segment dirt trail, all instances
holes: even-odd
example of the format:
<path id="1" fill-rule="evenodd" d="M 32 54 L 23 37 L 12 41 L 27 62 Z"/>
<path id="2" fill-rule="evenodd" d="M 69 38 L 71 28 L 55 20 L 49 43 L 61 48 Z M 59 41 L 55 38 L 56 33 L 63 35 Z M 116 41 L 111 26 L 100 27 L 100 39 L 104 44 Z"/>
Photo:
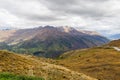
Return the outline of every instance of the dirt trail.
<path id="1" fill-rule="evenodd" d="M 118 47 L 113 47 L 115 50 L 120 51 L 120 48 Z"/>

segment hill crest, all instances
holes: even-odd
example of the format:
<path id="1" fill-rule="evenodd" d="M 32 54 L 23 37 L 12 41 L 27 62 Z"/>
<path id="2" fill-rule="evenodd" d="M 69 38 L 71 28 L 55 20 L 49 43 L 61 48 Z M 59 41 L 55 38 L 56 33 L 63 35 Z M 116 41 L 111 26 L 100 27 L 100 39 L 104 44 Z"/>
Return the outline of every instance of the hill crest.
<path id="1" fill-rule="evenodd" d="M 48 63 L 45 62 L 37 59 L 37 58 L 30 56 L 17 54 L 5 51 L 0 51 L 0 72 L 6 72 L 22 75 L 35 76 L 40 77 L 40 76 L 46 79 L 46 80 L 50 79 L 55 80 L 85 80 L 83 79 L 88 80 L 98 80 L 93 78 L 92 78 L 81 73 L 80 73 L 73 71 L 70 70 L 64 67 Z"/>

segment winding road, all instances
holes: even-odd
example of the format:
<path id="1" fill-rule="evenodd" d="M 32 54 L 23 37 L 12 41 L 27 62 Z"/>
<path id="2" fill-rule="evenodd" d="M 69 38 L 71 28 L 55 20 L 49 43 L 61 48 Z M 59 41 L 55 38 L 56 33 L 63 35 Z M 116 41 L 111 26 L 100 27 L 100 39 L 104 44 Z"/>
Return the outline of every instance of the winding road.
<path id="1" fill-rule="evenodd" d="M 113 47 L 115 50 L 120 51 L 120 48 L 118 47 Z"/>

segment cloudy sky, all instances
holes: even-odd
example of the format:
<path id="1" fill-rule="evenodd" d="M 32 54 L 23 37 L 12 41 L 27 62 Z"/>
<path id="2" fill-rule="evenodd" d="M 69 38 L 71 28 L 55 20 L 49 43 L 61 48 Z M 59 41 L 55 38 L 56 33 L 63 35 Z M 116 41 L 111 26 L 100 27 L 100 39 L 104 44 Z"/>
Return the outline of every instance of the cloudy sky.
<path id="1" fill-rule="evenodd" d="M 120 0 L 0 0 L 0 26 L 10 26 L 20 28 L 25 28 L 34 27 L 42 25 L 46 25 L 63 26 L 67 25 L 69 26 L 80 27 L 78 28 L 89 30 L 93 30 L 101 32 L 107 34 L 115 33 L 119 33 L 120 31 Z"/>

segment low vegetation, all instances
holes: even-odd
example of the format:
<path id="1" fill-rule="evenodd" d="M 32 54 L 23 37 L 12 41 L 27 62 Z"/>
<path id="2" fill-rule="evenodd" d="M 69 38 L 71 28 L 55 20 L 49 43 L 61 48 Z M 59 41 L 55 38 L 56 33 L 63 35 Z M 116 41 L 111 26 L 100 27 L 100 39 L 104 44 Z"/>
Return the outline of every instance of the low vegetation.
<path id="1" fill-rule="evenodd" d="M 117 51 L 112 48 L 104 47 L 98 47 L 96 48 L 87 49 L 79 50 L 74 50 L 63 54 L 60 58 L 56 63 L 57 64 L 64 66 L 75 71 L 83 73 L 96 78 L 100 80 L 119 80 L 120 78 L 120 52 Z"/>
<path id="2" fill-rule="evenodd" d="M 76 72 L 71 70 L 64 67 L 53 64 L 48 63 L 41 59 L 41 60 L 38 59 L 29 55 L 22 55 L 9 52 L 5 51 L 0 51 L 0 72 L 4 72 L 13 73 L 18 75 L 33 76 L 38 77 L 42 77 L 46 80 L 97 80 L 93 78 L 92 78 L 81 73 Z"/>
<path id="3" fill-rule="evenodd" d="M 120 47 L 119 46 L 119 40 L 114 41 L 116 42 L 112 41 L 112 42 L 100 47 L 97 47 L 85 49 L 75 50 L 69 51 L 60 56 L 58 59 L 54 60 L 53 59 L 39 58 L 29 55 L 22 55 L 13 53 L 6 51 L 0 51 L 0 72 L 6 72 L 13 73 L 17 75 L 34 76 L 35 76 L 34 78 L 38 77 L 42 77 L 46 80 L 97 80 L 95 79 L 102 80 L 119 80 L 120 78 L 120 52 L 115 50 L 113 47 L 114 46 Z M 93 77 L 97 79 L 90 78 Z M 86 76 L 87 74 L 89 76 Z M 84 75 L 85 73 L 86 75 Z M 92 77 L 89 77 L 90 76 Z"/>
<path id="4" fill-rule="evenodd" d="M 41 78 L 29 76 L 22 76 L 8 73 L 0 73 L 0 80 L 46 80 L 43 78 Z"/>

